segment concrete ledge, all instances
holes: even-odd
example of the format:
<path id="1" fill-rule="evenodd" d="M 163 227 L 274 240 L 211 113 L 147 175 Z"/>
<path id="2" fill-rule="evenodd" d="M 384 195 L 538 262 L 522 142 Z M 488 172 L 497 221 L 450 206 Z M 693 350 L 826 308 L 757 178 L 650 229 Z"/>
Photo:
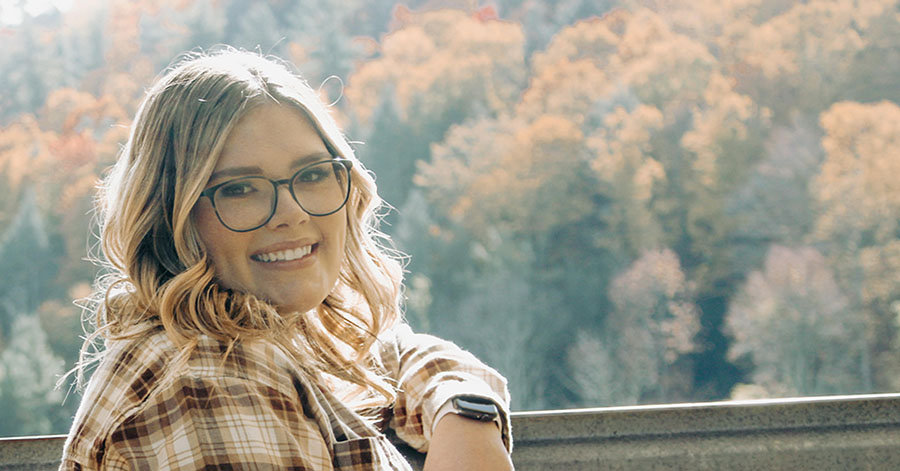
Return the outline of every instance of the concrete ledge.
<path id="1" fill-rule="evenodd" d="M 883 470 L 900 469 L 900 394 L 872 395 L 626 407 L 513 413 L 512 419 L 515 444 L 513 458 L 518 471 L 541 470 L 794 470 L 807 471 Z M 0 470 L 56 470 L 64 436 L 0 438 Z M 419 470 L 423 461 L 422 456 L 405 447 L 404 452 Z"/>
<path id="2" fill-rule="evenodd" d="M 33 470 L 56 470 L 59 466 L 62 449 L 65 439 L 64 435 L 50 436 L 5 438 L 0 438 L 0 470 L 6 471 Z"/>
<path id="3" fill-rule="evenodd" d="M 707 403 L 520 413 L 515 419 L 513 432 L 516 442 L 513 456 L 518 470 L 761 470 L 900 470 L 900 394 Z"/>

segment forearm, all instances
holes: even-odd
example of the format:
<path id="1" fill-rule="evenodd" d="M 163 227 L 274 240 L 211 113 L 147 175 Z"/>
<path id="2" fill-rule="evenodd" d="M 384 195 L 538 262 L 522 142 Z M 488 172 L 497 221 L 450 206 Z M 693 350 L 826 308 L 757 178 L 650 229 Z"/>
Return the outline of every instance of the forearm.
<path id="1" fill-rule="evenodd" d="M 452 414 L 446 414 L 438 423 L 432 436 L 423 471 L 448 471 L 452 470 L 473 471 L 507 471 L 513 469 L 511 458 L 503 443 L 500 430 L 494 422 L 481 422 Z"/>

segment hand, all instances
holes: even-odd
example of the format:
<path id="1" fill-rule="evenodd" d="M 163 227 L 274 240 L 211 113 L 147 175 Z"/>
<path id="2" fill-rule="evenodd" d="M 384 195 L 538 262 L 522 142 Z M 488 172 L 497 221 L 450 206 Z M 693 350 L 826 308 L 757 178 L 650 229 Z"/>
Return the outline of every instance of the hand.
<path id="1" fill-rule="evenodd" d="M 513 471 L 513 466 L 510 456 L 502 442 L 500 428 L 493 422 L 481 422 L 451 413 L 443 416 L 436 426 L 430 443 L 423 470 L 430 471 Z"/>

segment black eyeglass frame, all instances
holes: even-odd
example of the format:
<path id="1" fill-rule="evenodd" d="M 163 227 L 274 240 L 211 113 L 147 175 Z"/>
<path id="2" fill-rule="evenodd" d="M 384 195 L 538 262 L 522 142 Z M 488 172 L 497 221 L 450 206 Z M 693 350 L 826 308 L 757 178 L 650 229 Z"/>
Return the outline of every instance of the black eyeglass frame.
<path id="1" fill-rule="evenodd" d="M 353 160 L 336 157 L 335 158 L 313 162 L 297 170 L 291 177 L 284 179 L 274 180 L 261 176 L 249 176 L 232 179 L 218 184 L 208 188 L 202 192 L 200 196 L 209 198 L 211 204 L 217 217 L 224 227 L 232 231 L 241 233 L 248 232 L 258 229 L 264 226 L 274 217 L 278 203 L 278 187 L 282 185 L 286 185 L 292 198 L 304 212 L 311 216 L 321 217 L 333 214 L 341 210 L 346 204 L 349 199 L 351 187 L 351 170 L 353 166 Z M 234 229 L 224 222 L 216 206 L 214 196 L 216 191 L 221 187 L 248 178 L 262 178 L 267 180 L 273 185 L 274 191 L 273 203 L 269 215 L 263 222 L 256 226 L 249 229 L 244 229 L 240 230 Z M 293 185 L 290 184 L 299 174 L 312 167 L 324 163 L 328 163 L 339 164 L 345 167 L 347 174 L 346 190 L 343 202 L 335 209 L 329 212 L 323 213 L 314 213 L 307 210 L 299 200 L 294 192 Z"/>

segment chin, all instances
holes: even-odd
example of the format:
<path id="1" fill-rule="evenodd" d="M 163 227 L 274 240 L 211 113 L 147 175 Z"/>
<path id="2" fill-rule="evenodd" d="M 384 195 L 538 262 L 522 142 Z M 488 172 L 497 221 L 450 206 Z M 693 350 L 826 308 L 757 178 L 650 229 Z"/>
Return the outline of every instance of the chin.
<path id="1" fill-rule="evenodd" d="M 277 311 L 282 313 L 299 312 L 301 313 L 310 311 L 316 308 L 321 302 L 312 304 L 308 303 L 296 302 L 284 302 L 282 303 L 272 303 L 276 306 Z"/>

